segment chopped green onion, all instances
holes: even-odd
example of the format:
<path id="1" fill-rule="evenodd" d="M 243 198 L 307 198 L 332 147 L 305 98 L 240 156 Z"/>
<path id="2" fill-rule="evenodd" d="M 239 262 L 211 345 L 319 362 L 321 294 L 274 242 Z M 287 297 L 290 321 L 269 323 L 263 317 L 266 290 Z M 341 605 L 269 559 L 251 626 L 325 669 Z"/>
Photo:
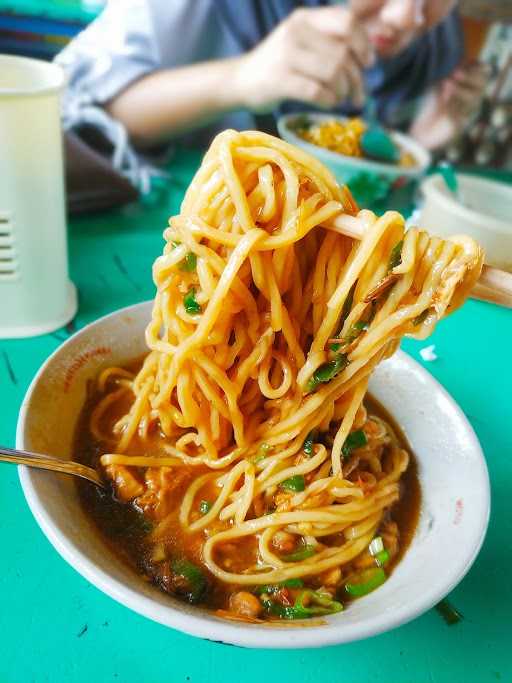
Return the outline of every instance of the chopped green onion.
<path id="1" fill-rule="evenodd" d="M 343 445 L 342 450 L 342 455 L 345 459 L 350 456 L 353 450 L 355 450 L 364 446 L 368 443 L 366 435 L 363 430 L 357 430 L 350 433 L 347 437 Z"/>
<path id="2" fill-rule="evenodd" d="M 313 431 L 308 434 L 308 435 L 305 440 L 303 446 L 303 451 L 306 456 L 311 457 L 313 454 L 314 441 L 313 439 L 314 433 Z"/>
<path id="3" fill-rule="evenodd" d="M 463 619 L 463 615 L 446 599 L 444 599 L 435 606 L 436 611 L 440 614 L 447 624 L 451 626 L 457 623 Z"/>
<path id="4" fill-rule="evenodd" d="M 383 549 L 383 550 L 379 552 L 374 556 L 377 564 L 380 568 L 384 565 L 389 561 L 390 557 L 390 556 L 389 552 L 385 549 Z"/>
<path id="5" fill-rule="evenodd" d="M 279 487 L 288 491 L 299 492 L 304 491 L 305 487 L 305 481 L 303 475 L 293 475 L 293 476 L 283 481 L 279 484 Z"/>
<path id="6" fill-rule="evenodd" d="M 195 270 L 197 263 L 197 259 L 196 254 L 192 252 L 188 252 L 185 257 L 180 263 L 179 267 L 181 271 L 191 272 Z"/>
<path id="7" fill-rule="evenodd" d="M 389 552 L 385 549 L 382 537 L 378 536 L 373 539 L 368 548 L 370 553 L 374 558 L 378 566 L 381 567 L 386 564 L 390 560 L 390 556 Z"/>
<path id="8" fill-rule="evenodd" d="M 378 536 L 373 539 L 369 545 L 368 549 L 371 555 L 375 557 L 376 555 L 384 550 L 384 546 L 383 541 L 381 536 Z"/>
<path id="9" fill-rule="evenodd" d="M 250 459 L 253 464 L 257 464 L 263 460 L 268 456 L 269 452 L 273 448 L 269 444 L 265 443 L 261 443 L 256 454 Z"/>
<path id="10" fill-rule="evenodd" d="M 323 364 L 318 367 L 313 374 L 308 383 L 307 386 L 308 391 L 312 391 L 321 383 L 325 383 L 330 381 L 338 374 L 347 367 L 348 363 L 349 363 L 348 358 L 345 354 L 341 353 L 336 355 L 334 359 Z"/>
<path id="11" fill-rule="evenodd" d="M 278 585 L 282 587 L 293 588 L 301 588 L 305 585 L 304 584 L 301 578 L 291 578 L 283 581 L 278 584 Z"/>
<path id="12" fill-rule="evenodd" d="M 287 562 L 296 562 L 304 560 L 315 555 L 316 552 L 313 546 L 307 544 L 300 549 L 292 553 L 282 556 L 281 559 Z"/>
<path id="13" fill-rule="evenodd" d="M 403 239 L 395 245 L 391 251 L 389 260 L 388 265 L 388 271 L 392 270 L 402 262 L 401 253 L 403 245 Z"/>
<path id="14" fill-rule="evenodd" d="M 264 457 L 268 457 L 267 456 L 272 447 L 267 443 L 263 442 L 264 443 L 261 443 L 258 449 L 258 455 L 260 455 Z"/>
<path id="15" fill-rule="evenodd" d="M 304 586 L 303 581 L 299 578 L 291 578 L 275 584 L 273 584 L 258 586 L 252 591 L 257 594 L 267 594 L 271 595 L 276 593 L 283 588 L 301 588 Z"/>
<path id="16" fill-rule="evenodd" d="M 171 244 L 173 249 L 176 248 L 181 245 L 181 242 L 177 241 L 172 241 Z"/>
<path id="17" fill-rule="evenodd" d="M 195 289 L 191 288 L 183 298 L 183 302 L 186 312 L 191 315 L 197 314 L 201 312 L 201 308 L 200 304 L 196 301 L 195 294 Z"/>
<path id="18" fill-rule="evenodd" d="M 202 515 L 206 514 L 210 511 L 212 507 L 212 503 L 206 500 L 201 500 L 200 504 L 199 505 L 199 510 Z"/>
<path id="19" fill-rule="evenodd" d="M 283 606 L 273 601 L 266 596 L 262 596 L 262 603 L 265 609 L 269 614 L 285 619 L 301 619 L 310 618 L 316 616 L 326 615 L 339 612 L 343 610 L 343 606 L 340 602 L 334 601 L 330 595 L 306 589 L 297 597 L 293 606 Z M 310 598 L 312 605 L 306 607 L 303 603 L 307 595 Z"/>
<path id="20" fill-rule="evenodd" d="M 349 330 L 348 330 L 347 334 L 344 338 L 344 343 L 348 344 L 352 343 L 361 333 L 363 331 L 367 330 L 370 324 L 366 321 L 360 320 L 353 324 Z"/>
<path id="21" fill-rule="evenodd" d="M 380 566 L 376 568 L 372 568 L 362 571 L 358 576 L 356 581 L 354 576 L 351 581 L 345 583 L 345 589 L 347 593 L 353 597 L 360 597 L 368 594 L 380 586 L 386 581 L 387 577 L 384 571 Z"/>
<path id="22" fill-rule="evenodd" d="M 420 314 L 411 321 L 414 326 L 418 326 L 423 323 L 428 316 L 430 312 L 430 308 L 427 308 Z"/>
<path id="23" fill-rule="evenodd" d="M 186 559 L 172 561 L 171 568 L 178 579 L 178 585 L 177 592 L 185 596 L 189 602 L 194 603 L 199 601 L 207 589 L 207 582 L 201 570 L 193 563 Z"/>

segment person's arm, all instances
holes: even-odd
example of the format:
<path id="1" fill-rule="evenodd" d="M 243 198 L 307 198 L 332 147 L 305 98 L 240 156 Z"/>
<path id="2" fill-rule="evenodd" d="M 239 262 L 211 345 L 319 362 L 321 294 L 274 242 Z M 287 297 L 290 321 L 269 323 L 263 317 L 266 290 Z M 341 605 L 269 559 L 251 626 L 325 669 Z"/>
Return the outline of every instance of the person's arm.
<path id="1" fill-rule="evenodd" d="M 443 81 L 425 97 L 422 107 L 412 124 L 409 132 L 418 142 L 428 149 L 433 150 L 440 148 L 452 141 L 461 131 L 470 118 L 477 110 L 481 102 L 489 73 L 485 65 L 475 64 L 468 66 L 459 66 L 452 75 Z"/>
<path id="2" fill-rule="evenodd" d="M 255 111 L 268 110 L 284 99 L 298 100 L 326 107 L 331 107 L 349 97 L 360 103 L 363 98 L 362 69 L 370 64 L 373 58 L 373 51 L 365 33 L 350 10 L 338 6 L 296 10 L 252 51 L 239 57 L 156 71 L 132 83 L 105 105 L 108 112 L 123 123 L 134 141 L 140 145 L 148 145 L 167 139 L 175 134 L 198 126 L 227 110 L 246 108 Z"/>
<path id="3" fill-rule="evenodd" d="M 172 69 L 158 70 L 136 81 L 105 105 L 106 110 L 115 118 L 124 124 L 133 140 L 139 146 L 150 145 L 169 138 L 174 135 L 207 122 L 222 112 L 242 107 L 244 103 L 242 93 L 235 83 L 235 74 L 238 68 L 239 58 L 235 58 L 201 63 Z"/>

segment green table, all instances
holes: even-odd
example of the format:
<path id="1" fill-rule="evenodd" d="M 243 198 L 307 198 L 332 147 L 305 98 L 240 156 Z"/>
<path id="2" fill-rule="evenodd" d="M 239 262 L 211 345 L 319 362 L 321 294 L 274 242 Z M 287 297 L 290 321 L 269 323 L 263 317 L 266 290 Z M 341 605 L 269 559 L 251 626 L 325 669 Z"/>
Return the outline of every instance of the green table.
<path id="1" fill-rule="evenodd" d="M 492 516 L 485 544 L 471 571 L 449 597 L 465 619 L 449 627 L 434 610 L 392 632 L 355 644 L 310 651 L 252 651 L 194 639 L 154 623 L 119 605 L 85 581 L 59 557 L 38 528 L 24 501 L 15 467 L 0 466 L 0 537 L 2 543 L 0 577 L 0 683 L 70 683 L 118 681 L 125 683 L 220 683 L 279 681 L 283 683 L 443 683 L 512 681 L 511 639 L 512 589 L 511 439 L 512 409 L 509 387 L 512 376 L 510 363 L 511 311 L 471 300 L 461 311 L 441 324 L 430 342 L 435 344 L 439 360 L 427 363 L 428 369 L 451 392 L 471 421 L 486 452 L 492 484 Z M 177 211 L 185 188 L 200 160 L 199 153 L 180 152 L 173 163 L 173 186 L 152 206 L 137 205 L 96 216 L 71 220 L 70 231 L 71 275 L 80 293 L 80 309 L 74 325 L 78 328 L 117 308 L 154 297 L 150 266 L 163 247 L 161 234 L 169 215 Z M 0 384 L 1 388 L 0 443 L 14 446 L 17 412 L 27 386 L 40 364 L 69 336 L 70 328 L 29 340 L 0 341 Z M 405 341 L 404 348 L 417 360 L 424 342 Z"/>

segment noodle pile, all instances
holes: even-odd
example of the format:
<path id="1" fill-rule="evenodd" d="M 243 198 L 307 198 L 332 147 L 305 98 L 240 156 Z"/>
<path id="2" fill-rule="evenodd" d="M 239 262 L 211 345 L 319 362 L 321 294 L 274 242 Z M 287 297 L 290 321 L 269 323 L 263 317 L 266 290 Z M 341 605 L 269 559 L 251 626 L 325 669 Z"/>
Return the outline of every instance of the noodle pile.
<path id="1" fill-rule="evenodd" d="M 171 480 L 184 468 L 199 467 L 178 508 L 180 523 L 185 532 L 204 531 L 203 562 L 219 580 L 240 585 L 257 585 L 314 575 L 348 563 L 368 547 L 386 511 L 399 497 L 399 478 L 407 466 L 407 453 L 391 442 L 383 465 L 384 432 L 376 429 L 375 440 L 357 451 L 359 459 L 367 458 L 373 478 L 370 487 L 347 478 L 354 465 L 353 456 L 346 457 L 347 436 L 366 420 L 362 403 L 373 367 L 396 350 L 403 335 L 426 338 L 440 318 L 460 306 L 480 274 L 482 254 L 475 242 L 463 236 L 444 241 L 415 228 L 404 232 L 404 219 L 393 211 L 380 217 L 356 207 L 347 189 L 339 186 L 325 167 L 302 151 L 264 133 L 225 131 L 215 139 L 187 192 L 179 214 L 170 220 L 164 251 L 153 266 L 157 292 L 146 338 L 150 351 L 136 377 L 116 367 L 105 371 L 99 381 L 106 393 L 92 415 L 91 431 L 97 434 L 105 409 L 129 395 L 132 405 L 107 436 L 111 451 L 100 459 L 112 476 L 121 465 L 165 469 Z M 257 550 L 253 564 L 232 570 L 218 559 L 224 543 L 237 544 L 251 539 Z M 302 560 L 285 561 L 275 552 L 274 537 L 284 531 L 301 539 L 316 552 Z M 364 238 L 359 242 L 341 234 L 331 221 L 340 214 L 355 215 L 364 227 Z M 156 456 L 150 449 L 127 453 L 135 438 L 140 445 L 159 432 L 162 449 Z M 206 490 L 216 492 L 211 507 L 202 515 L 194 513 Z M 306 482 L 303 490 L 289 491 L 281 485 L 300 476 Z M 168 519 L 164 514 L 154 532 L 156 538 L 164 533 Z M 335 533 L 341 541 L 331 546 L 322 541 Z"/>

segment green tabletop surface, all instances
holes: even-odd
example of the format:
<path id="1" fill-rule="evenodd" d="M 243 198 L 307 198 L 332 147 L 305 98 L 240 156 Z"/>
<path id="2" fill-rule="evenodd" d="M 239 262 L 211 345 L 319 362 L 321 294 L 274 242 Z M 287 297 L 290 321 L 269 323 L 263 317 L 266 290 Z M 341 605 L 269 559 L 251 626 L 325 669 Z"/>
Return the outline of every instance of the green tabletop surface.
<path id="1" fill-rule="evenodd" d="M 448 598 L 465 618 L 449 627 L 435 609 L 391 632 L 361 642 L 315 650 L 249 650 L 196 639 L 152 622 L 125 608 L 97 590 L 62 560 L 40 531 L 24 500 L 15 466 L 0 465 L 0 683 L 136 683 L 259 683 L 278 680 L 282 683 L 512 683 L 512 530 L 511 365 L 512 311 L 470 300 L 463 309 L 441 323 L 429 342 L 404 341 L 403 348 L 421 363 L 419 349 L 433 342 L 439 359 L 424 365 L 445 386 L 469 418 L 485 450 L 492 485 L 492 511 L 488 535 L 474 566 Z M 79 311 L 73 324 L 54 333 L 28 340 L 0 340 L 0 443 L 14 447 L 18 409 L 30 381 L 43 361 L 74 331 L 108 312 L 155 296 L 150 267 L 163 248 L 162 233 L 170 214 L 177 213 L 183 193 L 200 161 L 200 152 L 178 151 L 171 166 L 172 178 L 167 189 L 152 202 L 140 202 L 122 209 L 69 220 L 70 274 L 79 291 Z M 439 557 L 439 572 L 444 572 L 443 557 Z"/>

